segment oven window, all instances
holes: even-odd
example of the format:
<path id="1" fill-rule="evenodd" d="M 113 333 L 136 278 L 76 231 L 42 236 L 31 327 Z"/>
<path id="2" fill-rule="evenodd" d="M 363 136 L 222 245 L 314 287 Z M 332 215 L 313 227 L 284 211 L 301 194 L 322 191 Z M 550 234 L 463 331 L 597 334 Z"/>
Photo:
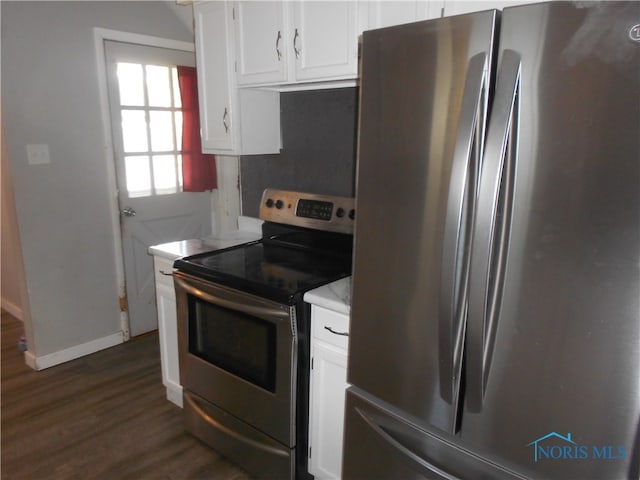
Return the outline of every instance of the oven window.
<path id="1" fill-rule="evenodd" d="M 189 295 L 189 352 L 229 372 L 269 391 L 275 392 L 276 348 L 276 325 L 256 317 L 208 303 Z"/>

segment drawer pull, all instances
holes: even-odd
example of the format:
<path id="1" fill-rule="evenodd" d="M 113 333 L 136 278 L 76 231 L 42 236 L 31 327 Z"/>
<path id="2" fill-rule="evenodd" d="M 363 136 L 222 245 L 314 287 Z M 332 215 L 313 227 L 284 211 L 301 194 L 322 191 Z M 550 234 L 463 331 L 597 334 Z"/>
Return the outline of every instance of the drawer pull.
<path id="1" fill-rule="evenodd" d="M 173 272 L 167 272 L 163 270 L 159 270 L 159 273 L 163 274 L 161 275 L 169 276 L 173 276 Z"/>
<path id="2" fill-rule="evenodd" d="M 330 327 L 328 326 L 324 326 L 324 329 L 328 330 L 331 333 L 336 335 L 345 336 L 349 336 L 349 333 L 347 332 L 338 332 L 334 330 Z"/>

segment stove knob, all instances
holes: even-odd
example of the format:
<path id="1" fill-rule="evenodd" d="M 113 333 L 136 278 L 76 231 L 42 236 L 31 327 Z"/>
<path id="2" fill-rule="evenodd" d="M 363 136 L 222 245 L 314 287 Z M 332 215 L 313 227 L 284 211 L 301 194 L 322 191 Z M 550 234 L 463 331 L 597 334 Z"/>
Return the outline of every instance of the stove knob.
<path id="1" fill-rule="evenodd" d="M 272 208 L 274 204 L 274 203 L 273 199 L 270 198 L 266 200 L 266 205 L 268 208 Z"/>
<path id="2" fill-rule="evenodd" d="M 336 210 L 336 215 L 339 219 L 340 218 L 344 217 L 345 213 L 345 210 L 341 207 Z"/>
<path id="3" fill-rule="evenodd" d="M 355 218 L 355 211 L 356 210 L 352 209 L 349 211 L 349 215 L 348 215 L 350 219 L 354 220 Z"/>
<path id="4" fill-rule="evenodd" d="M 283 201 L 281 200 L 277 200 L 275 203 L 276 208 L 278 209 L 282 209 L 284 205 Z"/>

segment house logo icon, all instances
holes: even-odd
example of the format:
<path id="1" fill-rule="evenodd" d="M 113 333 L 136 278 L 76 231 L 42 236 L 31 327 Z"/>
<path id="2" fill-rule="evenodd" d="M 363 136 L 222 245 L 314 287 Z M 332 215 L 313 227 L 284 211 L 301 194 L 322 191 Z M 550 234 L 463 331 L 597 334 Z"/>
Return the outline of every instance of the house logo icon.
<path id="1" fill-rule="evenodd" d="M 539 454 L 540 450 L 544 454 L 546 451 L 544 447 L 541 443 L 553 438 L 559 439 L 571 448 L 573 445 L 578 446 L 571 438 L 571 434 L 569 431 L 566 436 L 561 435 L 556 432 L 551 432 L 531 442 L 526 446 L 533 446 L 534 450 L 534 462 L 538 462 L 539 458 Z M 568 450 L 560 448 L 563 453 Z M 544 455 L 547 457 L 550 455 Z"/>

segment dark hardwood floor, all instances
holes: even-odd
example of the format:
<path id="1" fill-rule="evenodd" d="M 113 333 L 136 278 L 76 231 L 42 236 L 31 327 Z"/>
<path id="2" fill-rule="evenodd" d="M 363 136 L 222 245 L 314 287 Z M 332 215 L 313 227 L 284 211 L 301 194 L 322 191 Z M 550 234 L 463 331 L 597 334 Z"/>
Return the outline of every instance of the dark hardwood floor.
<path id="1" fill-rule="evenodd" d="M 250 476 L 183 431 L 181 410 L 166 399 L 161 379 L 157 334 L 149 334 L 112 348 L 38 372 L 27 367 L 17 345 L 23 324 L 9 314 L 1 312 L 1 445 L 0 471 L 2 480 L 79 479 L 125 479 L 160 480 L 164 479 L 251 480 Z"/>

